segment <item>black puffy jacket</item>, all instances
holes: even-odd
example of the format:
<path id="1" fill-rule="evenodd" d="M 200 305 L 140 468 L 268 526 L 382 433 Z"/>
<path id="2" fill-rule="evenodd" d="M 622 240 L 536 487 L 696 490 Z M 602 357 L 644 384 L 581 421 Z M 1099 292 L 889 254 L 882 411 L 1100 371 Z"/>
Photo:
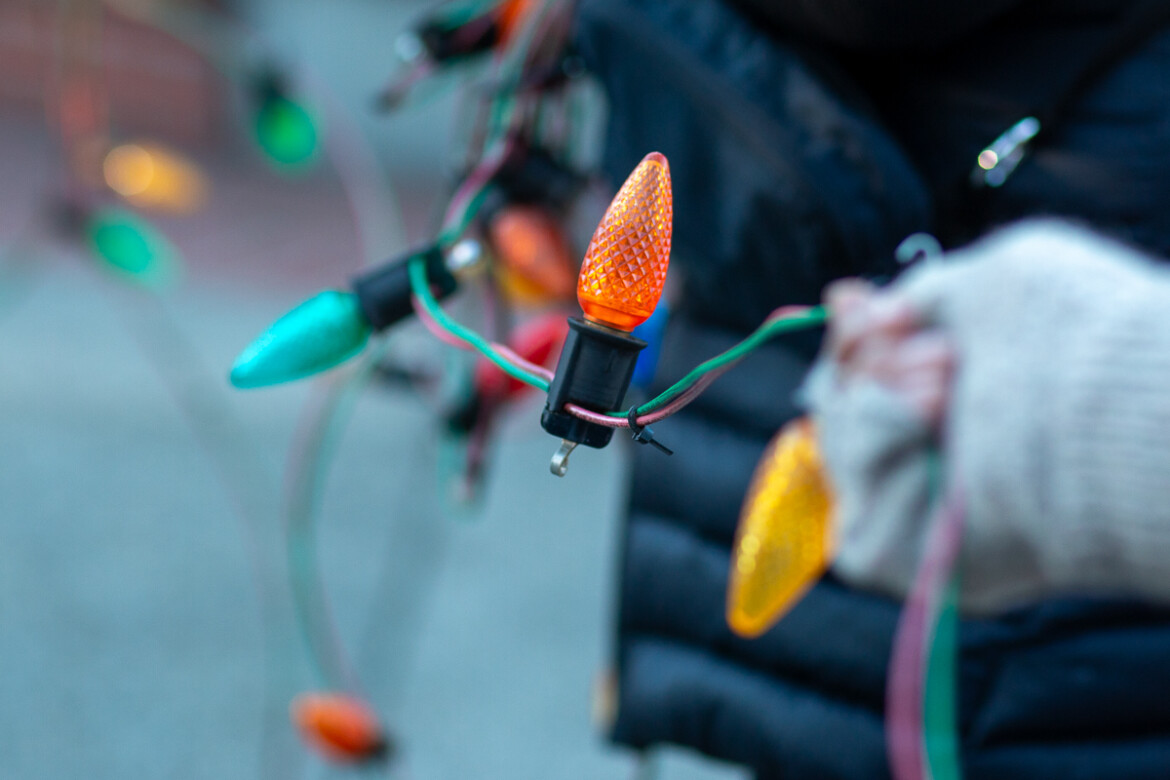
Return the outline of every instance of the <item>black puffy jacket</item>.
<path id="1" fill-rule="evenodd" d="M 1115 27 L 1135 2 L 995 0 L 962 8 L 926 0 L 742 0 L 737 8 L 716 0 L 580 0 L 578 46 L 611 97 L 605 168 L 616 185 L 648 150 L 661 150 L 670 160 L 676 190 L 673 275 L 680 279 L 658 369 L 659 391 L 702 360 L 734 343 L 779 304 L 816 302 L 828 280 L 850 274 L 889 275 L 893 246 L 910 231 L 930 229 L 951 246 L 1000 222 L 1039 213 L 1075 216 L 1162 254 L 1170 247 L 1170 33 L 1152 35 L 1079 95 L 1068 115 L 992 197 L 973 207 L 964 184 L 981 149 L 1050 94 Z M 731 540 L 749 476 L 768 438 L 798 411 L 791 397 L 817 348 L 815 338 L 773 343 L 753 355 L 683 412 L 655 427 L 657 435 L 677 452 L 672 458 L 638 446 L 622 550 L 614 663 L 620 690 L 612 738 L 636 748 L 671 742 L 752 767 L 760 778 L 873 778 L 887 776 L 882 719 L 886 667 L 900 604 L 825 579 L 771 631 L 753 642 L 734 637 L 723 620 Z M 964 621 L 961 630 L 959 721 L 965 773 L 970 778 L 1170 777 L 1170 677 L 1161 671 L 1170 654 L 1170 612 L 1131 603 L 1071 600 L 1047 603 L 990 621 Z"/>

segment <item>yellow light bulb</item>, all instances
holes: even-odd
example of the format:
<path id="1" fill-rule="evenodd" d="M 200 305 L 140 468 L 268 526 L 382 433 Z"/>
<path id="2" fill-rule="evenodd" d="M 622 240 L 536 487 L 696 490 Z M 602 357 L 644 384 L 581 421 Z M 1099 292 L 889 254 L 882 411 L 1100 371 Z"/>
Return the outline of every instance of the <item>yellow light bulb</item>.
<path id="1" fill-rule="evenodd" d="M 123 197 L 137 196 L 149 188 L 156 178 L 156 169 L 153 156 L 143 148 L 135 144 L 126 144 L 114 148 L 106 155 L 103 165 L 103 170 L 108 186 Z"/>
<path id="2" fill-rule="evenodd" d="M 578 299 L 586 319 L 624 331 L 631 331 L 652 314 L 661 296 L 669 263 L 672 229 L 672 192 L 668 161 L 662 154 L 653 151 L 644 158 L 627 179 L 611 203 L 593 236 L 583 262 L 578 280 Z"/>
<path id="3" fill-rule="evenodd" d="M 102 166 L 103 175 L 107 186 L 134 206 L 181 214 L 195 211 L 206 200 L 207 180 L 196 165 L 178 154 L 156 145 L 140 144 L 123 144 L 110 149 L 105 156 Z"/>
<path id="4" fill-rule="evenodd" d="M 755 637 L 765 632 L 787 612 L 825 571 L 832 557 L 832 495 L 824 474 L 814 425 L 805 417 L 786 425 L 769 445 L 756 468 L 742 511 L 732 557 L 727 604 L 727 621 L 732 630 L 744 637 Z"/>

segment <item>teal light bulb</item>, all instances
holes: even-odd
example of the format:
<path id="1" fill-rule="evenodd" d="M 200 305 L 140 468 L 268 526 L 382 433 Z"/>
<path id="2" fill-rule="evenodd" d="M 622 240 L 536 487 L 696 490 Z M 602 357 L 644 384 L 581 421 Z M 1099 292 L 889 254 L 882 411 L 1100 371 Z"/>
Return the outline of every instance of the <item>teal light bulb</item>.
<path id="1" fill-rule="evenodd" d="M 356 296 L 346 292 L 326 291 L 304 302 L 280 318 L 240 354 L 230 372 L 231 385 L 243 389 L 262 387 L 300 379 L 332 368 L 359 353 L 368 341 L 372 329 L 362 311 Z"/>
<path id="2" fill-rule="evenodd" d="M 318 151 L 318 130 L 312 117 L 301 105 L 275 92 L 268 96 L 261 105 L 256 115 L 254 129 L 256 141 L 271 161 L 281 166 L 294 168 L 307 165 L 315 159 Z"/>
<path id="3" fill-rule="evenodd" d="M 117 208 L 108 208 L 95 211 L 86 225 L 86 239 L 95 257 L 111 270 L 137 283 L 152 287 L 162 286 L 172 281 L 178 276 L 180 265 L 178 252 L 168 240 L 148 222 L 128 211 Z"/>

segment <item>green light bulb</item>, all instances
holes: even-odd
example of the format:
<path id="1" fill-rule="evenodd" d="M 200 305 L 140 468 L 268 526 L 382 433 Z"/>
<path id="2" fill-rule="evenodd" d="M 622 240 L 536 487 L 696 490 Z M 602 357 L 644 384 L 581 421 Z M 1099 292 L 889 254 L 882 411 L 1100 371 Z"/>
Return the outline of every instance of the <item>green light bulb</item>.
<path id="1" fill-rule="evenodd" d="M 108 208 L 95 211 L 86 225 L 86 237 L 93 253 L 109 269 L 137 283 L 152 287 L 163 286 L 173 281 L 178 275 L 180 268 L 179 254 L 172 244 L 149 223 L 131 212 L 117 208 Z"/>
<path id="2" fill-rule="evenodd" d="M 367 342 L 372 330 L 360 307 L 357 297 L 349 292 L 326 291 L 304 302 L 280 318 L 242 352 L 231 369 L 230 380 L 233 386 L 243 389 L 262 387 L 300 379 L 332 368 L 359 353 Z"/>
<path id="3" fill-rule="evenodd" d="M 318 151 L 318 132 L 312 117 L 303 107 L 276 92 L 264 100 L 257 113 L 254 126 L 256 141 L 272 162 L 284 167 L 295 168 L 305 166 L 314 160 Z"/>

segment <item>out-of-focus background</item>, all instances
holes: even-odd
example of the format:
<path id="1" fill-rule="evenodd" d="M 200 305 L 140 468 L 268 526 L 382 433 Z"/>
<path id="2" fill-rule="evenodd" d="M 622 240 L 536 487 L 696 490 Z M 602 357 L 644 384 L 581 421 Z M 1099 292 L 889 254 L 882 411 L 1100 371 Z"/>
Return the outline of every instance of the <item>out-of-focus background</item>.
<path id="1" fill-rule="evenodd" d="M 433 3 L 396 0 L 268 0 L 197 2 L 0 0 L 0 518 L 0 778 L 218 778 L 339 776 L 300 744 L 285 712 L 293 695 L 319 686 L 292 616 L 281 524 L 281 481 L 305 406 L 319 401 L 327 380 L 243 393 L 230 390 L 225 376 L 236 354 L 275 317 L 318 289 L 341 286 L 360 266 L 428 238 L 451 185 L 452 155 L 458 148 L 457 87 L 450 86 L 389 117 L 371 111 L 372 98 L 390 75 L 395 35 Z M 536 397 L 509 411 L 501 423 L 478 504 L 454 509 L 441 478 L 445 454 L 432 404 L 403 387 L 373 385 L 360 395 L 334 456 L 320 509 L 319 552 L 338 630 L 369 701 L 400 739 L 403 761 L 390 775 L 415 778 L 588 778 L 633 776 L 637 758 L 604 744 L 592 720 L 594 681 L 606 666 L 616 525 L 623 484 L 624 447 L 577 453 L 568 479 L 553 480 L 546 465 L 555 443 L 539 429 Z M 70 91 L 70 73 L 97 80 L 119 140 L 164 144 L 197 163 L 208 184 L 204 203 L 190 214 L 144 213 L 184 257 L 182 279 L 163 292 L 145 291 L 100 267 L 75 231 L 60 118 L 93 109 Z M 340 152 L 301 172 L 274 171 L 249 139 L 248 86 L 234 66 L 263 60 L 288 68 L 315 98 L 322 136 Z M 720 778 L 740 775 L 681 751 L 662 756 L 657 768 L 665 778 Z M 412 325 L 393 335 L 390 348 L 440 363 L 445 350 Z M 189 20 L 225 13 L 253 35 L 236 38 Z M 149 22 L 152 13 L 179 26 L 164 31 Z M 356 222 L 346 196 L 361 193 Z"/>

